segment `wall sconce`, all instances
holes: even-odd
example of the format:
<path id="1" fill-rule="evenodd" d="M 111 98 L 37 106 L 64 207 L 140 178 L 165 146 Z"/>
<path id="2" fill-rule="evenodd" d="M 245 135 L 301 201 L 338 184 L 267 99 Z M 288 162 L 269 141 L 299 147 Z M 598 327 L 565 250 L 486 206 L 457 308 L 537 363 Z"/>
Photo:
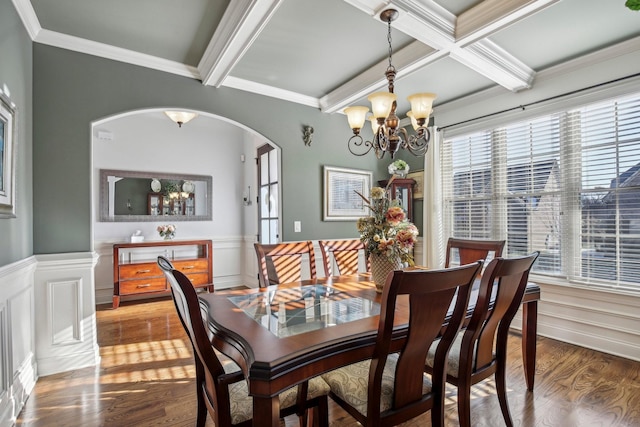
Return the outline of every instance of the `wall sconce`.
<path id="1" fill-rule="evenodd" d="M 173 121 L 178 124 L 179 127 L 187 123 L 197 116 L 197 114 L 193 112 L 179 111 L 165 111 L 164 113 Z"/>
<path id="2" fill-rule="evenodd" d="M 251 197 L 250 186 L 248 186 L 248 192 L 244 193 L 243 196 L 243 202 L 244 206 L 251 206 L 252 204 Z"/>
<path id="3" fill-rule="evenodd" d="M 313 127 L 309 126 L 303 126 L 303 141 L 306 146 L 311 146 L 312 140 L 313 135 L 314 131 Z"/>

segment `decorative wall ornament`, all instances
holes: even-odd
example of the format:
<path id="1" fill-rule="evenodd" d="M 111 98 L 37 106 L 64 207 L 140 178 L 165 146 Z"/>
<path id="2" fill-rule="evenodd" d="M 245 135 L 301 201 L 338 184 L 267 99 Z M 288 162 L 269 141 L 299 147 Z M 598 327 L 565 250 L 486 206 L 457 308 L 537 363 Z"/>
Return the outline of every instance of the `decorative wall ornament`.
<path id="1" fill-rule="evenodd" d="M 312 139 L 314 131 L 313 127 L 309 126 L 303 126 L 303 141 L 306 146 L 311 146 L 312 142 Z"/>

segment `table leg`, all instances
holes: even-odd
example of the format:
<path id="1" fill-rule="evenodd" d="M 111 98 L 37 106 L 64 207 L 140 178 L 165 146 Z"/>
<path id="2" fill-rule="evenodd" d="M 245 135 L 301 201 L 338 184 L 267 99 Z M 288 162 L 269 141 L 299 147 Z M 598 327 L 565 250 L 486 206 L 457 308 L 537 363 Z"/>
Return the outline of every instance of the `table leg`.
<path id="1" fill-rule="evenodd" d="M 525 373 L 525 378 L 528 390 L 533 392 L 534 384 L 536 357 L 537 321 L 537 300 L 523 304 L 522 327 L 522 345 L 523 361 Z"/>
<path id="2" fill-rule="evenodd" d="M 279 398 L 277 395 L 271 398 L 264 398 L 254 397 L 253 406 L 253 427 L 280 427 L 280 421 L 279 417 L 280 409 L 280 405 Z"/>

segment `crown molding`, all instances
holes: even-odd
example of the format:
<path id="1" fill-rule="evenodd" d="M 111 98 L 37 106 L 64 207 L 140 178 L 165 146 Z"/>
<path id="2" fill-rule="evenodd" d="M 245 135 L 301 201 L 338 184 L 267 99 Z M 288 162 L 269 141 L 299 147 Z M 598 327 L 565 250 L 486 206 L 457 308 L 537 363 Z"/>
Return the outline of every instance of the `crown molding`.
<path id="1" fill-rule="evenodd" d="M 42 29 L 38 34 L 34 41 L 39 43 L 113 60 L 127 63 L 196 79 L 200 78 L 198 71 L 195 67 L 173 61 L 160 58 L 150 55 L 101 43 L 44 29 Z"/>
<path id="2" fill-rule="evenodd" d="M 320 103 L 318 99 L 314 97 L 304 95 L 294 92 L 238 78 L 229 75 L 223 82 L 223 86 L 275 98 L 315 108 L 320 108 Z"/>
<path id="3" fill-rule="evenodd" d="M 264 28 L 283 0 L 236 0 L 229 4 L 198 65 L 199 73 L 202 77 L 202 84 L 219 87 L 227 77 Z"/>
<path id="4" fill-rule="evenodd" d="M 640 50 L 640 36 L 634 38 L 566 62 L 548 68 L 537 72 L 535 79 L 536 81 L 536 86 L 558 79 L 571 74 L 577 71 L 587 69 L 598 66 L 616 58 L 628 55 L 637 54 Z M 438 114 L 448 114 L 462 109 L 471 104 L 486 102 L 489 99 L 500 96 L 505 94 L 503 88 L 495 86 L 473 94 L 446 103 L 438 105 L 437 110 Z M 633 79 L 629 84 L 637 86 L 639 79 Z M 617 86 L 627 88 L 627 83 L 621 83 Z M 627 74 L 633 72 L 629 70 Z M 619 70 L 623 72 L 626 70 Z"/>
<path id="5" fill-rule="evenodd" d="M 16 10 L 23 23 L 23 24 L 33 42 L 42 29 L 38 19 L 32 6 L 29 0 L 13 0 L 13 3 Z"/>

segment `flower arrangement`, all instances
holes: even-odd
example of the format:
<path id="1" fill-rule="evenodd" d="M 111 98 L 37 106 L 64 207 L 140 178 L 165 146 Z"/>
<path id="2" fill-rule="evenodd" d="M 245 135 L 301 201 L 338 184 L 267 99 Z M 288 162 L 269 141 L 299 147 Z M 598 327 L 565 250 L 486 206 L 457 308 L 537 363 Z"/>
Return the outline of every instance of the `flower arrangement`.
<path id="1" fill-rule="evenodd" d="M 391 163 L 388 167 L 388 172 L 393 175 L 398 175 L 402 177 L 403 177 L 408 173 L 409 169 L 409 165 L 403 160 L 399 159 Z"/>
<path id="2" fill-rule="evenodd" d="M 405 212 L 396 200 L 391 201 L 387 197 L 387 190 L 379 187 L 372 187 L 369 199 L 358 193 L 372 212 L 370 216 L 359 218 L 357 222 L 357 228 L 360 234 L 360 240 L 364 243 L 366 254 L 384 255 L 391 261 L 399 260 L 411 266 L 414 265 L 413 250 L 418 234 L 418 229 L 414 224 L 407 220 Z M 392 182 L 392 177 L 388 185 Z"/>
<path id="3" fill-rule="evenodd" d="M 157 227 L 157 230 L 160 236 L 162 237 L 166 240 L 172 240 L 175 235 L 176 229 L 175 225 L 171 224 L 166 224 L 168 225 L 161 225 Z"/>

